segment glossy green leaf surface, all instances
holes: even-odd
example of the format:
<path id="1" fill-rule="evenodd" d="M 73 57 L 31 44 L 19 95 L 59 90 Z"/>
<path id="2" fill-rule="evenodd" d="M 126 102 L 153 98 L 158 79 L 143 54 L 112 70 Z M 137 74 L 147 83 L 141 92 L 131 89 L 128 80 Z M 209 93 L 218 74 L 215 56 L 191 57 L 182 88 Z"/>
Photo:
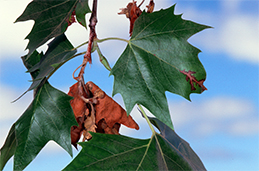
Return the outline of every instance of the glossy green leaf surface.
<path id="1" fill-rule="evenodd" d="M 0 150 L 0 170 L 2 171 L 5 165 L 10 158 L 14 155 L 16 148 L 17 144 L 15 132 L 15 125 L 14 123 L 9 131 L 8 135 L 3 146 Z"/>
<path id="2" fill-rule="evenodd" d="M 202 170 L 206 170 L 202 162 L 198 156 L 193 150 L 190 146 L 189 143 L 184 140 L 179 136 L 176 133 L 176 132 L 159 120 L 155 118 L 149 118 L 152 124 L 158 128 L 161 134 L 169 143 L 172 148 L 175 148 L 179 156 L 181 156 L 189 165 L 192 169 L 193 170 L 197 170 L 201 171 Z"/>
<path id="3" fill-rule="evenodd" d="M 170 144 L 165 138 L 160 135 L 156 133 L 149 139 L 144 140 L 131 138 L 120 135 L 115 135 L 92 133 L 93 137 L 89 142 L 79 143 L 83 148 L 76 158 L 64 169 L 65 171 L 74 170 L 180 170 L 182 171 L 191 170 L 191 169 L 187 162 L 183 158 L 179 156 L 176 149 L 172 148 Z"/>
<path id="4" fill-rule="evenodd" d="M 14 124 L 11 129 L 4 145 L 1 149 L 0 165 L 2 169 L 11 156 L 14 155 L 14 170 L 23 170 L 36 156 L 45 145 L 51 140 L 55 141 L 58 144 L 64 149 L 72 156 L 72 151 L 70 133 L 70 129 L 72 125 L 77 125 L 72 109 L 69 102 L 72 98 L 64 93 L 54 88 L 47 82 L 39 89 L 39 90 L 33 101 L 27 109 L 22 115 Z"/>
<path id="5" fill-rule="evenodd" d="M 77 3 L 75 11 L 76 15 L 76 18 L 79 23 L 86 28 L 87 28 L 86 22 L 85 19 L 85 15 L 90 12 L 91 12 L 91 11 L 88 5 L 88 0 L 79 0 L 78 5 Z"/>
<path id="6" fill-rule="evenodd" d="M 127 112 L 130 113 L 135 104 L 139 103 L 145 107 L 159 119 L 172 128 L 173 128 L 166 98 L 165 91 L 168 91 L 182 96 L 190 100 L 190 93 L 200 93 L 203 91 L 201 87 L 195 83 L 192 83 L 195 89 L 196 90 L 192 90 L 191 82 L 188 81 L 186 75 L 180 71 L 192 71 L 196 73 L 191 75 L 192 79 L 203 82 L 206 78 L 206 73 L 201 63 L 198 58 L 198 54 L 200 50 L 194 47 L 187 42 L 187 39 L 197 32 L 210 27 L 195 23 L 191 21 L 183 20 L 180 15 L 174 15 L 174 6 L 170 7 L 170 8 L 149 14 L 144 12 L 141 15 L 135 22 L 132 36 L 126 48 L 112 69 L 111 75 L 114 75 L 114 80 L 113 95 L 120 93 L 123 98 Z"/>
<path id="7" fill-rule="evenodd" d="M 16 22 L 31 20 L 35 21 L 34 25 L 31 31 L 27 36 L 26 39 L 30 39 L 26 49 L 29 49 L 29 53 L 28 56 L 30 56 L 37 48 L 45 43 L 52 38 L 60 35 L 65 32 L 68 26 L 68 21 L 76 7 L 78 8 L 76 16 L 80 19 L 80 22 L 85 23 L 83 16 L 87 13 L 89 8 L 86 0 L 33 0 L 31 3 L 30 2 L 21 16 L 17 18 Z M 76 6 L 79 1 L 79 7 Z"/>
<path id="8" fill-rule="evenodd" d="M 53 74 L 56 70 L 58 68 L 70 59 L 76 52 L 76 50 L 68 40 L 64 34 L 61 34 L 61 35 L 57 37 L 52 41 L 49 43 L 47 52 L 42 56 L 40 61 L 29 69 L 28 72 L 32 73 L 38 70 L 38 73 L 35 79 L 33 79 L 33 82 L 28 91 L 33 89 L 37 87 L 42 81 L 43 79 L 51 74 Z"/>
<path id="9" fill-rule="evenodd" d="M 39 52 L 35 50 L 31 56 L 27 58 L 27 55 L 22 57 L 22 60 L 24 65 L 28 70 L 34 66 L 38 63 L 39 63 L 42 58 L 45 55 L 42 53 L 37 53 Z M 36 79 L 37 75 L 39 74 L 39 70 L 32 72 L 30 72 L 32 79 Z"/>
<path id="10" fill-rule="evenodd" d="M 77 0 L 52 1 L 46 0 L 35 0 L 28 4 L 28 5 L 25 10 L 21 16 L 17 18 L 16 22 L 23 21 L 32 20 L 36 21 L 31 31 L 25 39 L 29 39 L 29 42 L 26 49 L 29 49 L 29 55 L 33 53 L 37 48 L 45 43 L 50 39 L 64 33 L 68 25 L 68 22 L 66 21 L 71 15 L 77 3 Z"/>

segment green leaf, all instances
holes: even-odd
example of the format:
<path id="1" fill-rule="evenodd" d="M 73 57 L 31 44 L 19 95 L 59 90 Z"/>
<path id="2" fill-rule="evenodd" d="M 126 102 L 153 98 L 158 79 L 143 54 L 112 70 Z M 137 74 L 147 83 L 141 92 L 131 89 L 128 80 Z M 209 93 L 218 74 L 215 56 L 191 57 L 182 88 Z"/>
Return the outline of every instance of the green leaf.
<path id="1" fill-rule="evenodd" d="M 43 57 L 42 55 L 40 62 L 39 62 L 28 70 L 28 72 L 32 73 L 33 72 L 38 71 L 38 73 L 37 77 L 33 79 L 33 82 L 30 87 L 27 91 L 29 91 L 35 88 L 43 81 L 46 76 L 52 75 L 55 71 L 72 57 L 76 52 L 76 50 L 68 40 L 64 34 L 62 34 L 54 39 L 53 41 L 49 43 L 47 52 Z"/>
<path id="2" fill-rule="evenodd" d="M 68 21 L 72 14 L 76 6 L 79 1 L 81 2 L 79 5 L 77 12 L 77 16 L 79 16 L 80 21 L 83 20 L 83 16 L 89 8 L 85 1 L 75 0 L 33 0 L 31 3 L 30 2 L 21 16 L 17 18 L 16 22 L 31 20 L 36 21 L 31 31 L 25 39 L 30 39 L 26 49 L 30 49 L 28 55 L 29 57 L 37 48 L 45 43 L 50 39 L 58 36 L 65 32 L 68 26 Z M 81 9 L 85 7 L 86 9 Z"/>
<path id="3" fill-rule="evenodd" d="M 150 13 L 143 12 L 139 18 L 135 22 L 132 36 L 126 48 L 112 69 L 111 75 L 114 75 L 114 79 L 113 95 L 120 93 L 123 98 L 127 112 L 130 113 L 135 104 L 138 103 L 144 106 L 160 120 L 165 123 L 170 127 L 173 128 L 165 94 L 165 90 L 180 95 L 190 100 L 190 93 L 201 93 L 204 89 L 200 87 L 205 79 L 206 77 L 206 73 L 198 57 L 199 50 L 188 43 L 187 39 L 197 32 L 209 27 L 195 23 L 191 21 L 183 20 L 180 15 L 174 15 L 174 6 L 170 7 L 170 8 L 156 12 Z M 189 78 L 182 71 L 190 71 L 196 72 L 189 74 Z M 192 85 L 196 89 L 192 91 Z"/>
<path id="4" fill-rule="evenodd" d="M 88 0 L 79 0 L 78 4 L 77 5 L 75 10 L 76 16 L 77 21 L 83 26 L 86 28 L 87 28 L 86 24 L 85 17 L 86 14 L 91 12 L 91 11 L 88 5 Z"/>
<path id="5" fill-rule="evenodd" d="M 120 135 L 113 135 L 105 134 L 91 133 L 94 137 L 88 142 L 79 143 L 83 148 L 78 155 L 64 170 L 120 170 L 183 170 L 181 171 L 192 170 L 188 164 L 182 157 L 178 155 L 177 148 L 172 148 L 171 144 L 163 137 L 157 133 L 153 135 L 150 139 L 143 140 L 130 138 Z"/>
<path id="6" fill-rule="evenodd" d="M 16 150 L 16 144 L 17 146 L 15 131 L 15 124 L 13 124 L 9 132 L 5 142 L 3 146 L 0 150 L 0 170 L 2 171 L 4 167 L 7 162 L 14 154 Z"/>
<path id="7" fill-rule="evenodd" d="M 32 54 L 32 55 L 28 57 L 28 59 L 27 56 L 27 55 L 22 57 L 22 60 L 25 66 L 28 70 L 38 63 L 39 63 L 43 56 L 43 53 L 39 53 L 35 50 Z M 33 72 L 30 72 L 32 79 L 35 79 L 39 73 L 38 69 L 37 71 Z M 27 59 L 26 61 L 26 57 Z"/>
<path id="8" fill-rule="evenodd" d="M 28 70 L 32 68 L 35 65 L 42 59 L 43 55 L 43 53 L 38 53 L 36 49 L 30 56 L 26 55 L 21 57 L 21 58 L 23 62 L 23 63 Z M 39 74 L 39 70 L 34 71 L 30 72 L 30 74 L 32 78 L 32 80 L 36 80 L 35 79 L 38 75 Z M 42 80 L 40 86 L 39 84 L 35 90 L 34 88 L 34 97 L 39 89 L 40 89 L 41 85 L 43 85 L 46 80 L 47 79 L 44 79 Z M 28 90 L 26 91 L 20 96 L 15 100 L 12 102 L 14 102 L 18 100 L 30 90 Z"/>
<path id="9" fill-rule="evenodd" d="M 156 118 L 150 118 L 149 116 L 149 119 L 153 125 L 157 127 L 159 130 L 162 136 L 168 141 L 172 148 L 173 148 L 177 149 L 178 153 L 178 155 L 182 157 L 190 166 L 192 169 L 193 170 L 206 170 L 202 162 L 198 156 L 193 150 L 188 143 L 176 134 L 176 132 L 162 122 Z"/>
<path id="10" fill-rule="evenodd" d="M 47 143 L 48 141 L 53 140 L 69 153 L 72 157 L 72 152 L 70 130 L 71 126 L 77 125 L 70 103 L 71 97 L 60 91 L 54 88 L 48 83 L 46 82 L 39 90 L 33 101 L 27 109 L 22 115 L 14 124 L 11 129 L 4 145 L 1 149 L 0 165 L 2 169 L 6 163 L 13 154 L 14 156 L 14 170 L 23 170 L 36 156 L 40 151 Z"/>

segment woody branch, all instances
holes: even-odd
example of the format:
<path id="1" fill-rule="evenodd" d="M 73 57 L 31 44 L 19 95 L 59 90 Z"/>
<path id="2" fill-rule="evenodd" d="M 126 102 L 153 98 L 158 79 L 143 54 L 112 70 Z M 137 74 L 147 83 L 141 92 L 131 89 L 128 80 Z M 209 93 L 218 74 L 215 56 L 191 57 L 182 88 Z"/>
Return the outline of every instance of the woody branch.
<path id="1" fill-rule="evenodd" d="M 89 21 L 90 32 L 89 36 L 88 47 L 86 52 L 84 56 L 84 58 L 81 69 L 78 76 L 78 81 L 83 81 L 83 76 L 86 65 L 89 61 L 90 65 L 92 62 L 91 56 L 91 52 L 93 44 L 94 38 L 96 38 L 95 25 L 96 27 L 97 19 L 97 0 L 93 0 L 92 13 L 90 18 Z"/>
<path id="2" fill-rule="evenodd" d="M 95 25 L 96 27 L 97 19 L 97 0 L 93 0 L 92 13 L 90 18 L 89 21 L 90 25 L 89 23 L 90 31 L 88 45 L 87 50 L 84 56 L 83 63 L 81 64 L 81 68 L 79 74 L 78 73 L 78 77 L 75 78 L 79 83 L 78 87 L 80 92 L 78 93 L 82 95 L 83 93 L 84 83 L 84 79 L 83 77 L 85 68 L 87 63 L 89 62 L 91 65 L 92 61 L 91 56 L 91 52 L 93 44 L 94 38 L 96 38 Z M 87 92 L 85 89 L 84 91 L 87 93 Z"/>

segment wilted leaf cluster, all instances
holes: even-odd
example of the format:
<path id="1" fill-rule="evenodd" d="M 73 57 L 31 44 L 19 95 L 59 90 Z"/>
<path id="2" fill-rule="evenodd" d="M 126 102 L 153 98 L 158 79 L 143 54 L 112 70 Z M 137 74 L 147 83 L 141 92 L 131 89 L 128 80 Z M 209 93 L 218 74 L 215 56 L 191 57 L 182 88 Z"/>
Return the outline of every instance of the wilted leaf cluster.
<path id="1" fill-rule="evenodd" d="M 73 100 L 70 101 L 74 114 L 79 126 L 73 126 L 71 129 L 71 142 L 77 149 L 77 143 L 83 133 L 84 139 L 82 140 L 90 140 L 92 137 L 89 132 L 96 132 L 110 134 L 115 134 L 119 135 L 119 129 L 121 124 L 122 124 L 130 128 L 134 128 L 138 130 L 139 128 L 138 124 L 133 120 L 131 116 L 128 116 L 125 110 L 117 103 L 96 85 L 91 81 L 83 85 L 79 82 L 70 87 L 69 95 L 73 97 Z"/>

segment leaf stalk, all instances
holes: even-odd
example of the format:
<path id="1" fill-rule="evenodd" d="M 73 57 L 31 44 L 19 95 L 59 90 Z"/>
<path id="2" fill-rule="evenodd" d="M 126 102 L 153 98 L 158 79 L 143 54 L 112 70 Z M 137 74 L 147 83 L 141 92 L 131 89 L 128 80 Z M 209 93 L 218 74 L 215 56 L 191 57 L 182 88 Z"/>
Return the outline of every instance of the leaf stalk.
<path id="1" fill-rule="evenodd" d="M 95 41 L 99 43 L 101 43 L 108 40 L 116 40 L 123 41 L 127 43 L 129 42 L 129 40 L 121 38 L 115 37 L 110 37 L 102 39 L 95 38 L 94 42 Z M 87 41 L 83 43 L 74 48 L 74 50 L 79 48 L 87 44 L 88 44 L 89 41 Z M 86 52 L 85 50 L 84 55 Z"/>
<path id="2" fill-rule="evenodd" d="M 109 37 L 107 38 L 101 39 L 97 39 L 95 40 L 99 43 L 109 40 L 116 40 L 123 41 L 127 43 L 130 41 L 122 38 L 114 37 Z"/>
<path id="3" fill-rule="evenodd" d="M 151 130 L 153 135 L 157 132 L 155 131 L 154 128 L 151 123 L 144 110 L 140 104 L 137 104 L 140 110 L 147 122 Z"/>

